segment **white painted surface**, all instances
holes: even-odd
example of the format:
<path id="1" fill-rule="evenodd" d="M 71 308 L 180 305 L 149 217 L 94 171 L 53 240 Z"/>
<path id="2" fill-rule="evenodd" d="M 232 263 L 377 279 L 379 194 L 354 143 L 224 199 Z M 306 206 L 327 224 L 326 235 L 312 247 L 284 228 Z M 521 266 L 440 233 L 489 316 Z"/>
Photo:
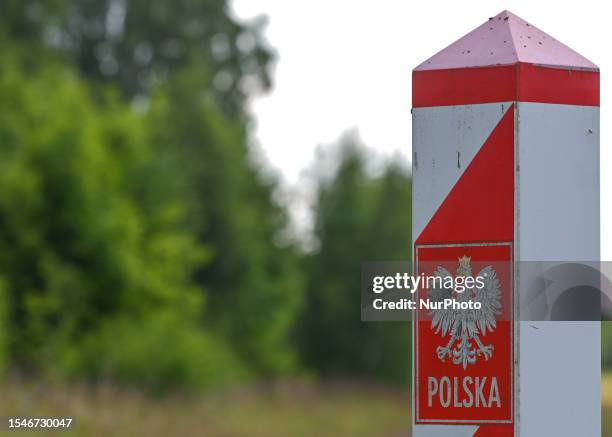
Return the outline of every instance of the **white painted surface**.
<path id="1" fill-rule="evenodd" d="M 473 159 L 511 104 L 507 103 L 499 103 L 420 108 L 413 109 L 413 205 L 412 232 L 415 241 Z"/>
<path id="2" fill-rule="evenodd" d="M 517 107 L 518 133 L 518 215 L 517 256 L 520 261 L 595 261 L 600 259 L 599 182 L 599 108 L 582 106 L 529 103 L 519 103 Z M 519 436 L 541 435 L 599 437 L 601 433 L 600 385 L 601 381 L 600 354 L 600 322 L 521 322 L 519 336 Z M 529 282 L 531 273 L 525 267 L 518 275 L 519 288 Z"/>
<path id="3" fill-rule="evenodd" d="M 533 260 L 538 261 L 598 261 L 600 257 L 599 180 L 599 108 L 573 105 L 562 105 L 531 103 L 517 103 L 519 157 L 520 209 L 520 260 L 525 261 Z"/>
<path id="4" fill-rule="evenodd" d="M 600 396 L 601 368 L 600 353 L 601 343 L 599 322 L 520 322 L 519 396 L 519 436 L 594 437 L 601 437 L 601 400 Z"/>

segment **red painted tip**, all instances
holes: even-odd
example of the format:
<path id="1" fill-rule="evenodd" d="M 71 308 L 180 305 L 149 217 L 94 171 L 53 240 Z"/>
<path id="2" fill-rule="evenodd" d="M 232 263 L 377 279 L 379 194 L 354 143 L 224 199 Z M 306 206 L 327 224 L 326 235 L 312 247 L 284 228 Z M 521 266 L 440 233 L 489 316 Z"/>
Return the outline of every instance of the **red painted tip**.
<path id="1" fill-rule="evenodd" d="M 476 67 L 483 67 L 524 63 L 563 68 L 598 71 L 598 67 L 592 62 L 557 40 L 509 11 L 504 10 L 418 66 L 415 71 L 435 70 Z"/>

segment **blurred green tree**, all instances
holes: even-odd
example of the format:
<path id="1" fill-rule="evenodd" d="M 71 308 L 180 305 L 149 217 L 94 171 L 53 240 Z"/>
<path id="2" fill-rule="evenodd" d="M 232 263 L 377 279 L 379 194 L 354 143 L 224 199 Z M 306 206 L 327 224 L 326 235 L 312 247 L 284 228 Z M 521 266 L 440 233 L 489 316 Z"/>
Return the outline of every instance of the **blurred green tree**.
<path id="1" fill-rule="evenodd" d="M 246 124 L 222 114 L 210 92 L 210 77 L 204 65 L 193 64 L 165 84 L 152 101 L 150 121 L 152 139 L 160 164 L 178 169 L 164 186 L 174 185 L 186 202 L 190 227 L 211 251 L 211 262 L 197 271 L 197 280 L 207 289 L 207 310 L 203 323 L 221 331 L 236 349 L 253 368 L 264 373 L 290 371 L 297 366 L 289 336 L 302 300 L 302 277 L 299 268 L 297 247 L 282 240 L 281 234 L 288 224 L 287 212 L 272 199 L 278 182 L 272 177 L 261 174 L 250 161 Z"/>
<path id="2" fill-rule="evenodd" d="M 142 94 L 148 95 L 155 83 L 162 82 L 176 71 L 196 60 L 206 62 L 214 78 L 214 95 L 223 110 L 233 114 L 242 114 L 244 97 L 258 90 L 267 90 L 272 80 L 268 68 L 273 55 L 261 36 L 266 22 L 265 18 L 259 17 L 247 23 L 236 19 L 225 0 L 31 0 L 5 0 L 0 15 L 0 27 L 12 40 L 24 43 L 29 47 L 43 46 L 55 49 L 72 60 L 84 76 L 97 82 L 118 84 L 128 98 Z"/>
<path id="3" fill-rule="evenodd" d="M 273 55 L 262 39 L 263 19 L 241 24 L 224 0 L 158 0 L 7 0 L 0 15 L 0 34 L 8 52 L 0 69 L 0 274 L 0 323 L 7 326 L 0 338 L 0 361 L 25 369 L 57 372 L 70 376 L 106 377 L 156 388 L 177 386 L 194 389 L 252 374 L 278 374 L 299 369 L 292 332 L 297 331 L 300 356 L 308 366 L 324 374 L 367 375 L 405 382 L 408 376 L 410 331 L 405 323 L 361 323 L 358 303 L 360 262 L 367 260 L 407 260 L 410 256 L 410 177 L 400 164 L 387 165 L 381 177 L 367 176 L 365 158 L 354 139 L 346 139 L 338 170 L 330 180 L 322 180 L 315 212 L 317 251 L 305 256 L 281 235 L 288 225 L 287 211 L 273 200 L 278 181 L 256 169 L 249 154 L 247 132 L 250 120 L 244 109 L 248 95 L 270 86 L 269 65 Z M 306 306 L 301 313 L 305 273 L 308 290 Z"/>
<path id="4" fill-rule="evenodd" d="M 408 323 L 369 323 L 360 321 L 360 272 L 362 261 L 406 261 L 410 259 L 411 223 L 411 186 L 409 173 L 398 164 L 387 165 L 381 178 L 367 176 L 364 152 L 355 138 L 345 137 L 342 142 L 339 167 L 331 179 L 321 181 L 315 213 L 315 231 L 318 247 L 307 259 L 307 285 L 306 306 L 300 326 L 299 336 L 304 358 L 309 366 L 325 374 L 332 375 L 350 374 L 380 378 L 407 383 L 410 373 L 410 329 Z"/>
<path id="5" fill-rule="evenodd" d="M 86 86 L 67 68 L 49 63 L 40 66 L 37 74 L 27 73 L 19 57 L 6 52 L 0 71 L 0 181 L 0 276 L 4 284 L 3 303 L 7 313 L 8 351 L 11 364 L 21 370 L 79 376 L 116 376 L 120 364 L 132 366 L 131 373 L 151 368 L 162 384 L 168 380 L 185 384 L 210 383 L 222 373 L 238 366 L 220 362 L 219 347 L 201 348 L 218 340 L 194 341 L 194 351 L 184 347 L 164 361 L 159 359 L 160 347 L 151 341 L 138 362 L 116 354 L 135 352 L 133 348 L 101 341 L 116 320 L 131 321 L 133 331 L 143 324 L 177 319 L 191 339 L 197 339 L 199 322 L 204 304 L 202 291 L 193 281 L 194 274 L 210 257 L 210 248 L 197 242 L 197 237 L 186 225 L 186 207 L 180 197 L 163 199 L 152 192 L 156 187 L 146 183 L 155 171 L 161 177 L 176 169 L 156 167 L 154 150 L 146 140 L 145 119 L 132 111 L 110 92 L 103 101 L 92 99 Z M 193 371 L 172 375 L 171 370 L 199 354 L 216 361 L 216 375 L 205 368 L 196 376 Z M 122 332 L 113 331 L 115 342 L 134 338 L 127 328 Z M 147 338 L 141 333 L 132 344 Z M 95 352 L 86 346 L 97 345 Z M 154 195 L 156 202 L 146 201 Z"/>
<path id="6" fill-rule="evenodd" d="M 244 109 L 246 96 L 271 84 L 267 66 L 273 56 L 260 37 L 263 20 L 239 24 L 224 1 L 58 0 L 7 1 L 0 19 L 0 40 L 17 55 L 7 60 L 0 72 L 3 114 L 0 118 L 0 169 L 4 183 L 0 191 L 0 223 L 6 225 L 0 233 L 0 279 L 5 279 L 9 336 L 7 358 L 15 368 L 48 371 L 50 366 L 69 376 L 108 377 L 144 385 L 198 387 L 225 380 L 227 375 L 268 374 L 295 370 L 298 365 L 290 337 L 303 294 L 297 247 L 280 238 L 287 224 L 286 211 L 273 200 L 278 181 L 259 172 L 250 158 L 246 140 L 249 118 Z"/>

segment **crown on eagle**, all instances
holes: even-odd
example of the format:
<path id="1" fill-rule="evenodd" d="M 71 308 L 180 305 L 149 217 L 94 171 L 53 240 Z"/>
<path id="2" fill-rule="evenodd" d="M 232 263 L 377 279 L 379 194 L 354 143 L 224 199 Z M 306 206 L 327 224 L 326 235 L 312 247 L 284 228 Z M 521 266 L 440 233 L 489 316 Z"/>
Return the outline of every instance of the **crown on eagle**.
<path id="1" fill-rule="evenodd" d="M 459 264 L 461 268 L 468 268 L 470 267 L 470 263 L 471 257 L 464 256 L 460 258 L 458 258 Z"/>

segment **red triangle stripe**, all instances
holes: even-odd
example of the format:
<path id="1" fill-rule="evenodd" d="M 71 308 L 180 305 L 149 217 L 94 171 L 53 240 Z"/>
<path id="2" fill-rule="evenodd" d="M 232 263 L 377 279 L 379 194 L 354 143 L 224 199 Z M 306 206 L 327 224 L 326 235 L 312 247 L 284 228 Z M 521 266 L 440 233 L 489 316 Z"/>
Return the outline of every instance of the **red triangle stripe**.
<path id="1" fill-rule="evenodd" d="M 510 424 L 511 425 L 484 425 L 479 428 L 472 437 L 514 437 L 514 426 Z"/>
<path id="2" fill-rule="evenodd" d="M 514 232 L 514 104 L 504 115 L 460 178 L 417 239 L 416 244 L 437 243 L 453 243 L 499 241 L 512 241 Z"/>

